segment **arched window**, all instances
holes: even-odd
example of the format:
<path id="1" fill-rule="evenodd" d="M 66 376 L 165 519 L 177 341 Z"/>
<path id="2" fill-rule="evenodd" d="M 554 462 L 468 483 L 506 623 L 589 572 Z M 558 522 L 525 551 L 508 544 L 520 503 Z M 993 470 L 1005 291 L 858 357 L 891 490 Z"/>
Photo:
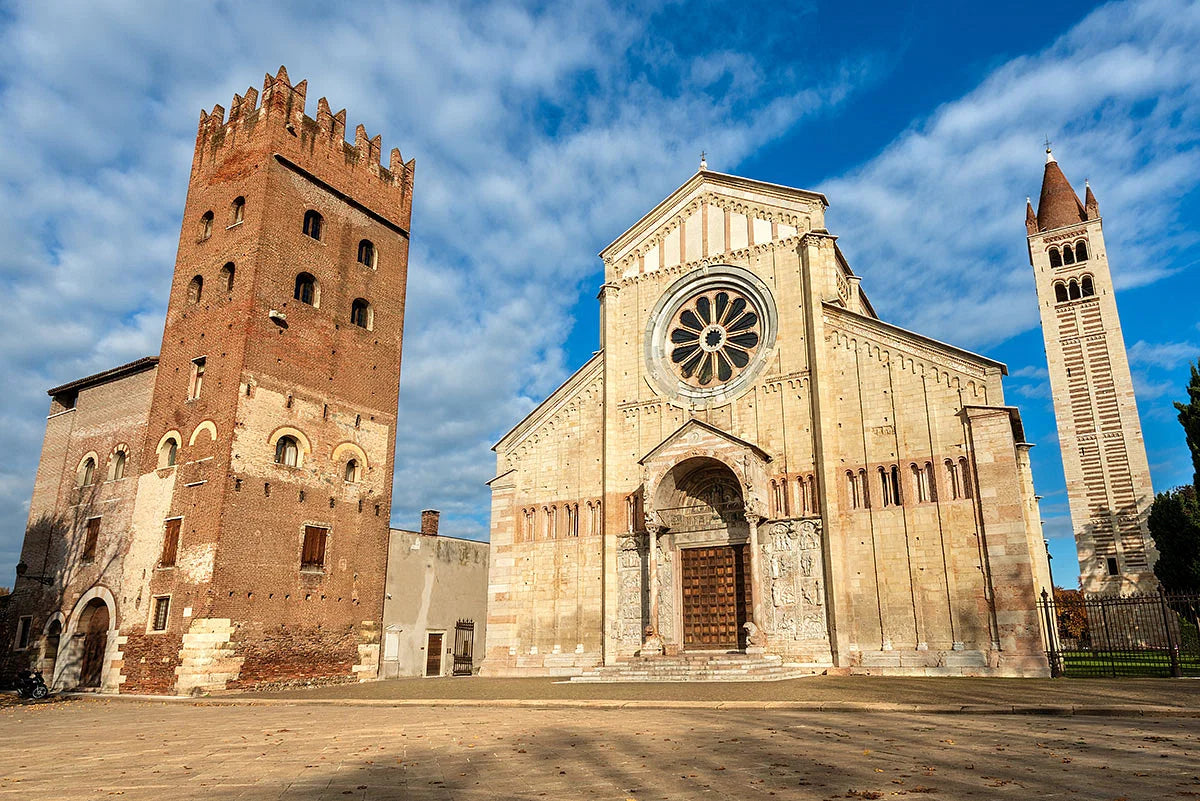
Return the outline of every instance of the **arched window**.
<path id="1" fill-rule="evenodd" d="M 124 478 L 127 456 L 125 450 L 118 450 L 113 454 L 110 469 L 110 480 L 120 480 Z"/>
<path id="2" fill-rule="evenodd" d="M 868 475 L 866 469 L 859 469 L 858 483 L 861 493 L 862 508 L 871 508 L 868 480 Z"/>
<path id="3" fill-rule="evenodd" d="M 356 298 L 352 304 L 351 314 L 350 319 L 353 324 L 362 328 L 371 329 L 373 324 L 373 315 L 370 303 L 362 298 Z"/>
<path id="4" fill-rule="evenodd" d="M 960 457 L 959 462 L 959 468 L 958 472 L 962 490 L 961 497 L 969 500 L 972 496 L 969 464 L 966 457 Z"/>
<path id="5" fill-rule="evenodd" d="M 917 464 L 913 463 L 910 466 L 913 483 L 916 490 L 916 499 L 918 503 L 928 502 L 928 486 L 923 480 L 923 470 Z"/>
<path id="6" fill-rule="evenodd" d="M 199 275 L 195 275 L 188 285 L 188 293 L 187 298 L 189 304 L 197 304 L 201 301 L 203 286 L 203 278 Z"/>
<path id="7" fill-rule="evenodd" d="M 359 242 L 357 260 L 361 264 L 375 269 L 376 263 L 376 248 L 370 240 L 364 239 Z"/>
<path id="8" fill-rule="evenodd" d="M 206 240 L 211 237 L 213 226 L 214 215 L 212 211 L 207 211 L 201 218 L 201 225 L 200 240 Z"/>
<path id="9" fill-rule="evenodd" d="M 1068 301 L 1068 295 L 1066 285 L 1060 281 L 1054 283 L 1055 296 L 1056 302 L 1060 303 Z"/>
<path id="10" fill-rule="evenodd" d="M 233 292 L 235 273 L 235 266 L 233 262 L 228 262 L 223 267 L 220 272 L 221 283 L 224 287 L 226 292 Z"/>
<path id="11" fill-rule="evenodd" d="M 319 213 L 314 210 L 307 210 L 303 219 L 303 233 L 308 236 L 316 240 L 321 240 L 323 218 Z"/>
<path id="12" fill-rule="evenodd" d="M 1072 279 L 1069 283 L 1068 288 L 1068 292 L 1070 300 L 1075 300 L 1080 298 L 1081 294 L 1079 286 L 1076 280 Z"/>
<path id="13" fill-rule="evenodd" d="M 88 486 L 94 483 L 95 475 L 96 461 L 93 457 L 89 456 L 84 461 L 79 472 L 78 486 Z"/>
<path id="14" fill-rule="evenodd" d="M 950 492 L 950 500 L 958 500 L 961 496 L 961 485 L 957 466 L 954 461 L 950 459 L 946 459 L 944 463 L 946 471 L 946 482 Z"/>
<path id="15" fill-rule="evenodd" d="M 847 483 L 847 495 L 851 508 L 859 508 L 861 504 L 856 475 L 851 471 L 846 471 L 845 475 Z"/>
<path id="16" fill-rule="evenodd" d="M 938 499 L 937 486 L 934 474 L 934 467 L 932 462 L 926 462 L 923 474 L 927 489 L 927 496 L 929 501 L 936 502 Z"/>
<path id="17" fill-rule="evenodd" d="M 346 462 L 344 473 L 344 481 L 350 483 L 358 483 L 360 480 L 360 471 L 359 462 L 355 459 L 351 459 Z"/>
<path id="18" fill-rule="evenodd" d="M 243 196 L 236 197 L 231 205 L 231 225 L 236 225 L 243 222 L 244 216 L 245 200 Z"/>
<path id="19" fill-rule="evenodd" d="M 898 465 L 891 466 L 891 487 L 893 495 L 893 501 L 895 505 L 903 505 L 903 496 L 901 484 L 901 474 Z"/>
<path id="20" fill-rule="evenodd" d="M 173 435 L 164 440 L 158 452 L 158 468 L 160 469 L 174 466 L 177 461 L 179 442 Z"/>
<path id="21" fill-rule="evenodd" d="M 1081 292 L 1083 297 L 1090 297 L 1095 295 L 1093 278 L 1089 275 L 1084 275 L 1081 280 Z"/>
<path id="22" fill-rule="evenodd" d="M 1084 240 L 1079 240 L 1075 246 L 1075 254 L 1077 261 L 1082 262 L 1088 260 L 1089 256 L 1086 241 Z"/>
<path id="23" fill-rule="evenodd" d="M 1050 265 L 1053 267 L 1061 267 L 1063 263 L 1060 253 L 1057 247 L 1052 247 L 1049 251 Z"/>
<path id="24" fill-rule="evenodd" d="M 275 462 L 278 464 L 290 467 L 294 467 L 298 466 L 299 456 L 299 447 L 297 439 L 289 435 L 286 435 L 279 438 L 276 445 Z"/>
<path id="25" fill-rule="evenodd" d="M 306 304 L 314 306 L 318 306 L 318 289 L 316 279 L 312 274 L 306 272 L 302 272 L 297 275 L 295 282 L 294 299 Z"/>
<path id="26" fill-rule="evenodd" d="M 892 500 L 893 494 L 890 485 L 890 478 L 889 474 L 882 466 L 877 469 L 880 484 L 882 503 L 883 507 L 886 508 L 892 505 Z"/>
<path id="27" fill-rule="evenodd" d="M 1073 253 L 1071 245 L 1068 244 L 1063 246 L 1062 250 L 1063 264 L 1068 265 L 1075 263 L 1075 259 Z"/>

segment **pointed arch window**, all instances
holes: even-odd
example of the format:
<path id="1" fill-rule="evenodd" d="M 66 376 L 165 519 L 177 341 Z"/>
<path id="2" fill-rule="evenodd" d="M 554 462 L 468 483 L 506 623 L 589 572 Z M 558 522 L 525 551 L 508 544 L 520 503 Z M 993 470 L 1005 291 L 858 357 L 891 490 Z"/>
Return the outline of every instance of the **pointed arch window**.
<path id="1" fill-rule="evenodd" d="M 311 274 L 307 272 L 301 272 L 295 278 L 294 299 L 311 306 L 318 306 L 319 295 L 318 294 L 318 285 L 315 277 Z"/>
<path id="2" fill-rule="evenodd" d="M 1056 246 L 1049 249 L 1049 258 L 1051 267 L 1059 267 L 1063 266 L 1062 258 L 1059 250 Z"/>
<path id="3" fill-rule="evenodd" d="M 322 236 L 323 218 L 317 211 L 309 209 L 305 214 L 303 220 L 303 233 L 311 238 L 315 240 L 320 240 Z"/>

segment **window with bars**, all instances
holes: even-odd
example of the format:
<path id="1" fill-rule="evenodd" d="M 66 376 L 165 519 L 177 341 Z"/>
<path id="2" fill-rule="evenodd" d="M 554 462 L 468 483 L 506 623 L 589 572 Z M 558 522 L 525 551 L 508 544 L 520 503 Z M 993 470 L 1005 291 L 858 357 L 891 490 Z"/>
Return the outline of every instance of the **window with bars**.
<path id="1" fill-rule="evenodd" d="M 301 563 L 301 568 L 313 570 L 322 569 L 325 563 L 326 544 L 329 528 L 315 526 L 305 526 Z"/>
<path id="2" fill-rule="evenodd" d="M 159 567 L 172 567 L 176 564 L 182 518 L 173 518 L 165 521 L 163 546 L 159 562 Z"/>
<path id="3" fill-rule="evenodd" d="M 151 623 L 151 630 L 157 632 L 166 631 L 169 619 L 170 601 L 170 596 L 157 596 L 154 600 Z"/>

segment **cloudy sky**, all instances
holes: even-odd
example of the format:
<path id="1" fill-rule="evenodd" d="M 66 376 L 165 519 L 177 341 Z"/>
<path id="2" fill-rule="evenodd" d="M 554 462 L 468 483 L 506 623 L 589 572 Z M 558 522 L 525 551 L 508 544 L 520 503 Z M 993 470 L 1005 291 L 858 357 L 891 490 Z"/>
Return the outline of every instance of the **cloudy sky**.
<path id="1" fill-rule="evenodd" d="M 1189 359 L 1200 357 L 1200 196 L 1200 4 L 1173 0 L 1105 4 L 1016 0 L 1000 4 L 784 2 L 754 12 L 732 3 L 272 3 L 118 0 L 0 2 L 0 231 L 0 363 L 0 584 L 11 583 L 27 512 L 51 385 L 157 352 L 199 111 L 230 99 L 285 63 L 293 80 L 309 79 L 309 98 L 328 96 L 332 106 L 417 161 L 393 524 L 412 527 L 422 507 L 440 508 L 445 533 L 486 539 L 493 442 L 589 356 L 597 344 L 598 251 L 693 173 L 703 148 L 713 169 L 828 193 L 828 222 L 882 317 L 1009 363 L 1008 396 L 1025 415 L 1058 579 L 1069 586 L 1077 574 L 1023 222 L 1025 196 L 1039 193 L 1044 136 L 1078 189 L 1088 177 L 1100 201 L 1156 489 L 1187 482 L 1192 468 L 1169 401 L 1182 397 Z"/>

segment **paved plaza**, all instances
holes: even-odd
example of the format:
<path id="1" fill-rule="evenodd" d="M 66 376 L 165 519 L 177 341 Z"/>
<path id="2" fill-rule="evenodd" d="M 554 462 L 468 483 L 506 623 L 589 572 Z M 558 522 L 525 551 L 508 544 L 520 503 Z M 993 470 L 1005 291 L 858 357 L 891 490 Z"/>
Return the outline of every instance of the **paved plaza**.
<path id="1" fill-rule="evenodd" d="M 0 798 L 27 801 L 109 799 L 163 801 L 171 799 L 337 801 L 344 799 L 746 799 L 978 798 L 1173 799 L 1200 798 L 1200 718 L 1184 715 L 1153 717 L 909 713 L 889 711 L 687 708 L 682 700 L 657 708 L 616 708 L 392 705 L 381 699 L 337 703 L 245 698 L 198 702 L 89 698 L 0 707 Z"/>

